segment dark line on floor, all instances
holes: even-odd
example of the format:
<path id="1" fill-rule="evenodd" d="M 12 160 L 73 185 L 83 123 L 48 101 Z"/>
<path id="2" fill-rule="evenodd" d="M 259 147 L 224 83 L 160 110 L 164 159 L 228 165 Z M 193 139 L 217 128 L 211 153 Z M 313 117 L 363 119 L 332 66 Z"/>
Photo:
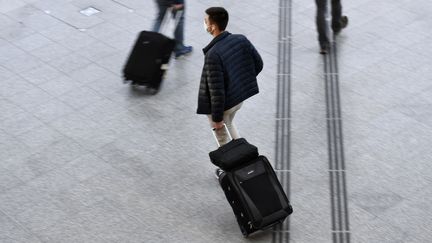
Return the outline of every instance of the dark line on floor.
<path id="1" fill-rule="evenodd" d="M 344 227 L 343 232 L 345 232 L 346 242 L 350 242 L 349 214 L 348 207 L 347 191 L 346 174 L 345 158 L 343 142 L 343 132 L 341 106 L 341 102 L 339 84 L 340 75 L 339 74 L 337 58 L 337 49 L 336 36 L 333 37 L 334 40 L 332 48 L 333 59 L 334 63 L 334 72 L 338 75 L 335 75 L 335 89 L 337 101 L 336 105 L 339 119 L 336 120 L 338 127 L 339 137 L 338 142 L 339 140 L 339 149 L 341 164 L 341 168 L 340 177 L 343 188 L 341 192 L 342 194 L 344 216 Z"/>
<path id="2" fill-rule="evenodd" d="M 350 242 L 349 222 L 346 177 L 345 162 L 343 142 L 343 133 L 342 124 L 341 105 L 339 85 L 339 78 L 337 58 L 337 48 L 335 35 L 330 41 L 331 45 L 329 53 L 323 57 L 324 63 L 324 72 L 325 92 L 326 98 L 328 147 L 329 171 L 330 195 L 332 223 L 331 225 L 332 239 L 334 243 L 343 243 Z M 327 33 L 332 33 L 329 28 Z M 331 5 L 327 1 L 327 6 Z"/>
<path id="3" fill-rule="evenodd" d="M 279 170 L 278 175 L 282 185 L 289 199 L 290 191 L 289 183 L 290 181 L 290 110 L 291 102 L 290 103 L 291 78 L 291 0 L 279 0 L 279 11 L 278 56 L 277 79 L 277 89 L 276 93 L 277 97 L 276 108 L 276 132 L 275 136 L 276 140 L 276 159 L 275 166 L 276 170 Z M 289 234 L 289 216 L 282 225 L 275 226 L 273 229 L 273 237 L 272 242 L 289 242 L 290 235 Z"/>

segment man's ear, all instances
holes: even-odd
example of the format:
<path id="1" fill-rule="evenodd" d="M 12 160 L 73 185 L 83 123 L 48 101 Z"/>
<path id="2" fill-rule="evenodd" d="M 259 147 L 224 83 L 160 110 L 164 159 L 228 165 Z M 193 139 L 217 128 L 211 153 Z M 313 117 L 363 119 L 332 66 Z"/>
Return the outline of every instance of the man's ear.
<path id="1" fill-rule="evenodd" d="M 218 28 L 216 24 L 211 24 L 211 29 L 212 31 L 216 31 L 217 27 Z"/>

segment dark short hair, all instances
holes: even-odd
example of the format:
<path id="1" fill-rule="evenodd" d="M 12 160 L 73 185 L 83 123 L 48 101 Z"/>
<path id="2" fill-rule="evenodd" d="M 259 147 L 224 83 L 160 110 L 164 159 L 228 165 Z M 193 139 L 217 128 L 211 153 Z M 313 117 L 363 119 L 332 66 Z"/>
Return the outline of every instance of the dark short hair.
<path id="1" fill-rule="evenodd" d="M 222 7 L 210 7 L 205 11 L 208 16 L 209 16 L 209 20 L 211 21 L 217 25 L 221 31 L 224 31 L 228 23 L 229 17 L 228 12 Z"/>

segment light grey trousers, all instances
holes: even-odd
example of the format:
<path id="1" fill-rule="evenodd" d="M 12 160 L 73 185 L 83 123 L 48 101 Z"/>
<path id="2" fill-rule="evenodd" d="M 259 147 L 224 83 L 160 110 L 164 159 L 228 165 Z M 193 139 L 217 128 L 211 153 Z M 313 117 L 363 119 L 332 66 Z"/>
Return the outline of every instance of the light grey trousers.
<path id="1" fill-rule="evenodd" d="M 223 120 L 227 127 L 229 132 L 231 135 L 233 139 L 235 139 L 240 138 L 240 136 L 234 124 L 233 125 L 233 120 L 236 113 L 241 107 L 243 103 L 244 102 L 242 102 L 237 105 L 225 111 L 224 110 Z M 229 137 L 224 128 L 220 129 L 216 129 L 216 136 L 221 146 L 229 142 L 230 141 Z M 211 115 L 208 115 L 210 126 L 212 123 L 212 119 Z"/>

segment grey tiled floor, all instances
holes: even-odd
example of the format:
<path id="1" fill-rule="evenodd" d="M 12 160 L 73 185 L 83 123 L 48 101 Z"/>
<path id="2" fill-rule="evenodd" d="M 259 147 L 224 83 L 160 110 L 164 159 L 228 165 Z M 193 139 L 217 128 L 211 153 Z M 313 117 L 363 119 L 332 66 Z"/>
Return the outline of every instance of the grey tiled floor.
<path id="1" fill-rule="evenodd" d="M 202 29 L 204 9 L 214 5 L 224 5 L 231 14 L 229 32 L 246 34 L 259 50 L 266 66 L 259 77 L 260 94 L 247 101 L 235 120 L 242 134 L 274 162 L 279 1 L 225 1 L 191 0 L 187 2 L 186 43 L 194 46 L 193 55 L 173 61 L 159 94 L 150 96 L 132 90 L 121 82 L 121 69 L 138 32 L 150 28 L 156 11 L 152 0 L 16 0 L 0 2 L 0 242 L 271 242 L 272 234 L 266 231 L 247 240 L 242 238 L 229 207 L 214 177 L 207 153 L 215 148 L 206 117 L 195 115 L 196 99 L 203 58 L 201 50 L 212 38 Z M 431 20 L 432 2 L 428 0 L 408 1 L 360 1 L 343 1 L 344 11 L 350 18 L 350 24 L 338 38 L 338 58 L 351 238 L 352 242 L 430 242 L 432 238 L 432 149 L 432 119 Z M 331 242 L 331 218 L 329 190 L 325 94 L 323 78 L 323 58 L 319 55 L 314 22 L 315 2 L 292 0 L 292 28 L 291 167 L 290 196 L 295 212 L 290 219 L 290 242 Z M 79 14 L 79 10 L 92 6 L 102 11 L 90 17 Z"/>

